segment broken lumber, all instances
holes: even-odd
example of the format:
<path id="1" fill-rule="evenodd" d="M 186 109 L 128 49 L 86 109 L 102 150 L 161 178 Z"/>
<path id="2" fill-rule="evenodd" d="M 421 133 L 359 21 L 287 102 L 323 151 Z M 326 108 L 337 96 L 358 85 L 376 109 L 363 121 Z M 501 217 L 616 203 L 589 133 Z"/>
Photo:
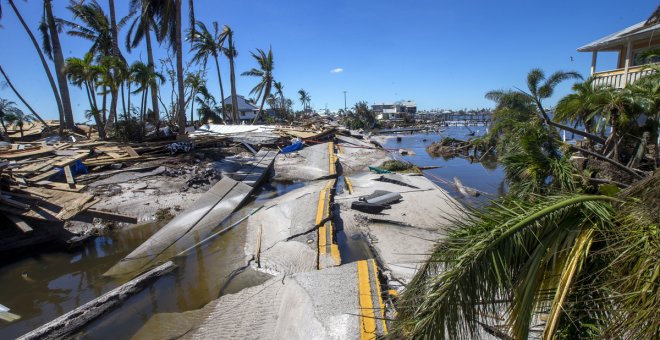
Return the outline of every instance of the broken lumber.
<path id="1" fill-rule="evenodd" d="M 18 338 L 19 339 L 59 339 L 69 337 L 92 321 L 122 304 L 127 299 L 131 296 L 137 293 L 160 277 L 171 272 L 176 267 L 173 262 L 169 261 L 161 265 L 114 289 L 107 293 L 67 313 Z"/>

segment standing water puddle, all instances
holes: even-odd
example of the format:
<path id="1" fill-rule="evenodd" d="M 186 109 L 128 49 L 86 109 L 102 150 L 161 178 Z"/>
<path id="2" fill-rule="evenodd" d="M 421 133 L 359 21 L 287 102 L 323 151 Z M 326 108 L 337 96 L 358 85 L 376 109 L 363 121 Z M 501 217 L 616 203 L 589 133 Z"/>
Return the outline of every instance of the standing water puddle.
<path id="1" fill-rule="evenodd" d="M 96 238 L 77 251 L 44 253 L 0 267 L 0 303 L 10 308 L 12 313 L 20 315 L 21 319 L 10 323 L 0 320 L 0 338 L 15 338 L 95 298 L 124 283 L 125 279 L 103 277 L 102 274 L 147 239 L 161 227 L 155 224 L 146 224 L 112 232 Z M 262 283 L 271 276 L 248 269 L 237 274 L 237 270 L 245 266 L 244 245 L 246 220 L 234 228 L 179 257 L 173 259 L 177 268 L 125 302 L 122 306 L 92 323 L 79 335 L 84 338 L 130 338 L 155 315 L 162 313 L 178 313 L 198 309 L 223 294 L 234 293 L 244 288 Z M 250 201 L 212 233 L 233 224 L 268 200 L 303 186 L 304 183 L 287 184 L 274 182 L 262 185 Z M 151 321 L 150 326 L 167 330 L 168 326 Z M 200 241 L 209 235 L 200 235 Z"/>

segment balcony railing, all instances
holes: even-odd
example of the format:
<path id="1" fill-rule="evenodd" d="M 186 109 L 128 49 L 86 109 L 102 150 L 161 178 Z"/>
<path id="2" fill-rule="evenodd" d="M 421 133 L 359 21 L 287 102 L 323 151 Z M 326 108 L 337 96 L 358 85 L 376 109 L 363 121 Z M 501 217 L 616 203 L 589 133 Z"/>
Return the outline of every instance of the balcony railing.
<path id="1" fill-rule="evenodd" d="M 628 68 L 627 78 L 625 73 L 625 69 L 619 69 L 608 71 L 594 73 L 594 86 L 610 86 L 616 88 L 623 88 L 627 84 L 632 83 L 645 76 L 656 72 L 652 69 L 643 66 L 638 66 Z"/>

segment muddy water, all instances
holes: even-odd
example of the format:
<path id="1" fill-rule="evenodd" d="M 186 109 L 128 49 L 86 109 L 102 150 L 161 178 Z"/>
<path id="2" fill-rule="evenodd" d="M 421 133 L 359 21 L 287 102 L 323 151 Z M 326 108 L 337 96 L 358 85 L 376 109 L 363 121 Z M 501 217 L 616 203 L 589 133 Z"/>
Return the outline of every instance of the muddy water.
<path id="1" fill-rule="evenodd" d="M 0 339 L 13 338 L 29 331 L 87 302 L 122 284 L 124 280 L 102 277 L 103 273 L 153 234 L 160 226 L 153 223 L 113 232 L 97 238 L 77 251 L 46 253 L 0 267 L 0 303 L 10 308 L 12 313 L 20 315 L 21 319 L 11 323 L 0 320 Z M 198 309 L 223 294 L 236 292 L 246 287 L 259 284 L 268 279 L 268 275 L 250 270 L 236 272 L 245 265 L 244 254 L 245 230 L 244 223 L 174 259 L 177 269 L 130 299 L 119 308 L 92 324 L 79 335 L 83 338 L 130 338 L 154 316 L 163 313 L 177 313 Z M 250 201 L 229 219 L 209 234 L 233 224 L 269 199 L 305 185 L 301 183 L 293 184 L 270 183 L 261 187 Z M 169 325 L 151 321 L 149 326 L 166 329 Z M 209 235 L 199 235 L 200 242 Z"/>

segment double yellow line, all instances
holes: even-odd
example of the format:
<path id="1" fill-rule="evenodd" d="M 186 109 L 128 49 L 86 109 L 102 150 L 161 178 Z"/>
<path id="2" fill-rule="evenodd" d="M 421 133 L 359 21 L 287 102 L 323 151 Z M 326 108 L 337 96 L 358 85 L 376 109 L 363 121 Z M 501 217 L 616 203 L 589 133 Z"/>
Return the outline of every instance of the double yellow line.
<path id="1" fill-rule="evenodd" d="M 384 318 L 384 312 L 385 308 L 382 300 L 381 291 L 376 264 L 372 258 L 368 260 L 361 260 L 357 262 L 358 276 L 358 288 L 360 312 L 360 335 L 361 339 L 376 339 L 378 332 L 379 327 L 381 335 L 387 335 L 387 325 Z"/>

